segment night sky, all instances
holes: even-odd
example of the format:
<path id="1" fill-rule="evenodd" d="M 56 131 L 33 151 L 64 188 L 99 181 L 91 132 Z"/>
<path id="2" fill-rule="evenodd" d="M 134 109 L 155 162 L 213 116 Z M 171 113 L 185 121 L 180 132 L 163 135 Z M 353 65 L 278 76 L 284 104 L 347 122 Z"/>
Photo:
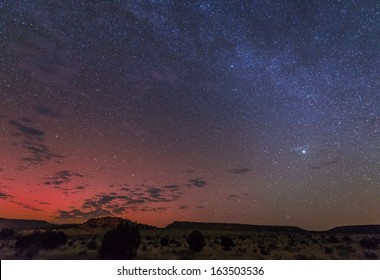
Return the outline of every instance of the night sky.
<path id="1" fill-rule="evenodd" d="M 301 226 L 306 229 L 327 229 L 339 225 L 380 224 L 380 1 L 374 1 L 113 1 L 58 1 L 0 0 L 0 216 L 7 218 L 41 219 L 56 223 L 82 222 L 92 217 L 117 216 L 162 227 L 176 220 Z"/>

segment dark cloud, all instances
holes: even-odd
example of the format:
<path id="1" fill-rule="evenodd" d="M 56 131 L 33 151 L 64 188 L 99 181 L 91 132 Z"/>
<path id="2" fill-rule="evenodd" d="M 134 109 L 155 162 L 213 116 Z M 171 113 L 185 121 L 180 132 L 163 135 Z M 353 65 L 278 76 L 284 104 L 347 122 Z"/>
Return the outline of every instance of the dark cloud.
<path id="1" fill-rule="evenodd" d="M 140 211 L 147 212 L 160 212 L 165 211 L 169 208 L 165 207 L 146 207 L 139 209 Z"/>
<path id="2" fill-rule="evenodd" d="M 19 201 L 10 201 L 15 204 L 16 204 L 21 207 L 28 210 L 35 211 L 43 211 L 40 209 L 32 206 Z"/>
<path id="3" fill-rule="evenodd" d="M 240 174 L 249 172 L 251 170 L 248 168 L 235 168 L 237 169 L 232 169 L 228 171 L 231 173 L 236 174 Z"/>
<path id="4" fill-rule="evenodd" d="M 26 169 L 30 166 L 36 165 L 40 165 L 47 161 L 53 161 L 58 163 L 62 163 L 63 155 L 58 155 L 51 151 L 45 143 L 44 135 L 46 134 L 42 131 L 33 127 L 24 124 L 14 120 L 10 120 L 8 123 L 17 129 L 18 131 L 15 136 L 22 139 L 20 142 L 16 142 L 15 145 L 21 147 L 28 152 L 29 155 L 21 158 L 22 161 L 28 165 L 26 166 L 21 166 L 17 169 L 21 171 Z M 25 119 L 23 122 L 26 123 Z"/>
<path id="5" fill-rule="evenodd" d="M 60 116 L 61 115 L 57 112 L 44 105 L 38 105 L 34 106 L 35 111 L 40 115 L 52 118 L 59 118 Z"/>
<path id="6" fill-rule="evenodd" d="M 203 187 L 207 185 L 207 181 L 203 180 L 205 179 L 199 178 L 195 178 L 197 179 L 190 179 L 189 181 L 191 184 L 191 186 L 199 187 Z"/>
<path id="7" fill-rule="evenodd" d="M 23 208 L 28 210 L 37 211 L 43 211 L 41 209 L 33 207 L 34 206 L 26 205 L 22 205 Z"/>
<path id="8" fill-rule="evenodd" d="M 119 214 L 119 215 L 124 213 L 125 211 L 126 213 L 127 207 L 115 207 L 117 208 L 113 208 L 112 211 L 113 213 L 118 214 Z"/>
<path id="9" fill-rule="evenodd" d="M 2 192 L 0 192 L 0 199 L 6 200 L 11 198 L 14 197 L 6 193 Z"/>
<path id="10" fill-rule="evenodd" d="M 63 88 L 68 89 L 74 92 L 77 92 L 76 88 L 72 85 L 71 80 L 78 71 L 77 67 L 70 57 L 70 53 L 63 47 L 64 43 L 59 42 L 65 39 L 49 31 L 49 35 L 37 34 L 33 33 L 26 39 L 27 43 L 22 45 L 14 42 L 9 43 L 8 48 L 10 51 L 19 55 L 20 59 L 16 65 L 20 70 L 25 71 L 34 79 Z M 44 22 L 44 30 L 46 30 L 46 25 Z"/>
<path id="11" fill-rule="evenodd" d="M 335 164 L 338 163 L 338 160 L 336 159 L 334 160 L 323 162 L 317 165 L 312 166 L 311 169 L 316 170 L 318 170 L 324 167 L 330 166 Z"/>
<path id="12" fill-rule="evenodd" d="M 103 196 L 96 202 L 100 204 L 102 204 L 100 205 L 106 204 L 111 201 L 117 198 L 116 196 L 106 195 L 104 196 Z"/>
<path id="13" fill-rule="evenodd" d="M 56 219 L 68 220 L 73 219 L 87 219 L 101 217 L 106 216 L 110 216 L 111 212 L 107 210 L 103 209 L 96 209 L 91 211 L 85 212 L 79 209 L 73 209 L 69 211 L 58 210 L 57 214 Z"/>
<path id="14" fill-rule="evenodd" d="M 25 157 L 21 158 L 28 166 L 31 165 L 40 165 L 45 162 L 48 161 L 53 161 L 57 163 L 62 163 L 62 159 L 65 158 L 61 155 L 58 155 L 54 153 L 49 149 L 47 145 L 28 141 L 24 141 L 21 146 L 26 150 L 29 152 L 30 156 Z M 27 167 L 23 166 L 22 167 L 23 169 L 27 169 Z"/>
<path id="15" fill-rule="evenodd" d="M 226 200 L 230 200 L 239 199 L 242 197 L 240 196 L 235 194 L 231 194 L 227 196 L 226 199 Z"/>
<path id="16" fill-rule="evenodd" d="M 185 205 L 180 205 L 179 208 L 181 210 L 186 209 L 189 207 Z"/>
<path id="17" fill-rule="evenodd" d="M 2 179 L 9 181 L 15 181 L 15 179 L 14 178 L 4 177 L 3 175 Z"/>
<path id="18" fill-rule="evenodd" d="M 36 200 L 33 201 L 41 205 L 51 205 L 49 204 L 51 203 L 42 201 Z"/>
<path id="19" fill-rule="evenodd" d="M 79 178 L 85 177 L 79 173 L 73 172 L 67 170 L 63 170 L 56 173 L 52 176 L 43 178 L 47 181 L 44 182 L 45 185 L 49 185 L 58 186 L 62 184 L 66 184 L 71 182 L 72 181 L 74 177 L 81 177 Z M 79 186 L 78 186 L 74 188 L 77 189 L 78 189 Z"/>
<path id="20" fill-rule="evenodd" d="M 73 188 L 76 190 L 83 190 L 88 187 L 86 186 L 88 185 L 85 185 L 81 184 L 83 185 L 79 185 Z"/>
<path id="21" fill-rule="evenodd" d="M 175 185 L 167 185 L 163 187 L 165 189 L 178 190 L 180 187 L 181 186 Z"/>
<path id="22" fill-rule="evenodd" d="M 45 133 L 42 131 L 29 126 L 24 125 L 14 120 L 10 120 L 8 123 L 13 126 L 17 128 L 20 133 L 26 137 L 26 138 L 31 140 L 34 139 L 38 140 L 42 142 L 44 137 Z"/>

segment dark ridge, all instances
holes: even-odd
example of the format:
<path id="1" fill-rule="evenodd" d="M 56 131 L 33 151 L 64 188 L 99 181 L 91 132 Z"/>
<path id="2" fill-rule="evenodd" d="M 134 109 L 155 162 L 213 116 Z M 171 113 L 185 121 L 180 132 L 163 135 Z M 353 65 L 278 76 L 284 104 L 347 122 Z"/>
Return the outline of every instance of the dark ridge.
<path id="1" fill-rule="evenodd" d="M 380 234 L 380 225 L 353 225 L 351 226 L 344 226 L 336 227 L 327 231 L 327 232 L 332 233 L 352 234 Z"/>
<path id="2" fill-rule="evenodd" d="M 129 220 L 124 218 L 116 217 L 102 217 L 98 218 L 91 218 L 81 225 L 93 228 L 100 228 L 98 227 L 104 228 L 108 228 L 116 226 L 118 224 L 124 222 L 131 223 L 133 222 Z M 141 230 L 142 229 L 152 229 L 156 228 L 156 227 L 148 225 L 142 224 L 137 223 Z"/>
<path id="3" fill-rule="evenodd" d="M 195 229 L 200 230 L 223 230 L 246 231 L 267 232 L 290 233 L 306 233 L 310 232 L 294 226 L 283 226 L 261 225 L 235 224 L 229 223 L 213 223 L 191 222 L 173 222 L 166 227 L 166 229 L 172 229 L 191 230 Z"/>
<path id="4" fill-rule="evenodd" d="M 49 228 L 57 227 L 57 225 L 49 223 L 45 221 L 39 220 L 32 220 L 16 219 L 12 219 L 0 218 L 0 228 L 5 228 L 22 229 Z"/>

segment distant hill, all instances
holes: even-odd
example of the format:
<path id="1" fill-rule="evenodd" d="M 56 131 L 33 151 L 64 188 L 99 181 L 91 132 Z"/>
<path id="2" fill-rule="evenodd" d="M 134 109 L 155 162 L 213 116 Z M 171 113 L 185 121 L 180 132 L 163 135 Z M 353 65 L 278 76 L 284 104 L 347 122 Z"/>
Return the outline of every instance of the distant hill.
<path id="1" fill-rule="evenodd" d="M 283 233 L 293 234 L 300 233 L 317 233 L 340 234 L 380 234 L 380 225 L 357 225 L 336 227 L 325 231 L 309 231 L 298 227 L 292 226 L 257 225 L 226 223 L 189 222 L 185 221 L 176 221 L 163 228 L 165 229 L 178 230 L 203 230 L 226 231 L 251 231 L 260 232 Z M 41 220 L 12 219 L 0 218 L 0 231 L 2 228 L 25 229 L 32 229 L 53 228 L 58 229 L 83 227 L 88 228 L 111 228 L 122 222 L 128 222 L 133 223 L 130 220 L 118 217 L 102 217 L 100 218 L 91 218 L 82 224 L 64 224 L 60 225 L 54 224 Z M 141 229 L 158 229 L 157 227 L 144 224 L 138 224 Z"/>
<path id="2" fill-rule="evenodd" d="M 124 222 L 133 223 L 130 220 L 118 217 L 101 217 L 99 218 L 91 218 L 82 224 L 82 226 L 86 227 L 95 228 L 110 228 L 115 226 L 120 223 Z M 152 229 L 157 227 L 141 224 L 138 224 L 140 228 L 145 229 Z"/>
<path id="3" fill-rule="evenodd" d="M 327 232 L 332 233 L 352 234 L 380 234 L 380 225 L 354 225 L 352 226 L 346 226 L 336 227 L 327 231 Z"/>
<path id="4" fill-rule="evenodd" d="M 16 219 L 12 219 L 0 218 L 0 228 L 5 228 L 22 229 L 49 228 L 56 227 L 57 225 L 52 224 L 45 221 L 39 220 L 32 220 Z"/>
<path id="5" fill-rule="evenodd" d="M 282 233 L 305 233 L 309 232 L 298 227 L 290 226 L 283 226 L 261 225 L 235 224 L 231 223 L 213 223 L 191 222 L 177 222 L 170 223 L 165 229 L 173 229 L 186 230 L 184 229 L 193 230 L 220 230 L 220 231 L 224 230 L 245 231 L 267 232 Z"/>

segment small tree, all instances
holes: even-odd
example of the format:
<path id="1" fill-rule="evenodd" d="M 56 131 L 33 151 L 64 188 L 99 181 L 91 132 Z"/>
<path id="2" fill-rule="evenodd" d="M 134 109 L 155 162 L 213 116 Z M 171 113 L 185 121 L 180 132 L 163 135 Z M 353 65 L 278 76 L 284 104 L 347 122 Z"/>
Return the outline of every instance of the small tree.
<path id="1" fill-rule="evenodd" d="M 168 238 L 164 237 L 160 239 L 160 243 L 162 247 L 165 247 L 169 246 L 169 242 Z"/>
<path id="2" fill-rule="evenodd" d="M 131 222 L 119 223 L 114 229 L 109 231 L 104 235 L 102 243 L 97 256 L 101 259 L 121 260 L 124 259 L 131 259 L 135 257 L 137 252 L 138 247 L 140 246 L 141 238 L 139 230 L 138 225 Z"/>
<path id="3" fill-rule="evenodd" d="M 232 250 L 231 247 L 235 246 L 235 245 L 231 238 L 222 236 L 221 241 L 221 245 L 224 251 L 228 251 Z"/>
<path id="4" fill-rule="evenodd" d="M 67 242 L 68 237 L 67 236 L 64 232 L 60 231 L 58 232 L 50 231 L 46 231 L 41 234 L 40 239 L 41 244 L 41 248 L 46 249 L 52 249 L 57 248 L 66 244 Z"/>
<path id="5" fill-rule="evenodd" d="M 198 231 L 194 231 L 188 236 L 187 241 L 187 242 L 192 252 L 201 252 L 203 248 L 205 245 L 205 239 L 202 233 Z"/>

